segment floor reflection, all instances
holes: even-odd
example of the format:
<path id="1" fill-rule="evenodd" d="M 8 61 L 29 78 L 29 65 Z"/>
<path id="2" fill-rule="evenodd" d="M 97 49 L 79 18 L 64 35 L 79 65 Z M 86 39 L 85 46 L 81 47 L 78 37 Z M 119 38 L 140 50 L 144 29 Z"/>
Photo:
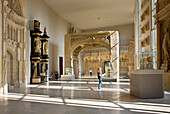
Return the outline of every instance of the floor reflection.
<path id="1" fill-rule="evenodd" d="M 129 83 L 103 82 L 101 89 L 98 89 L 98 82 L 80 81 L 53 81 L 46 85 L 28 85 L 27 88 L 18 88 L 10 89 L 9 93 L 4 95 L 0 95 L 0 114 L 39 114 L 56 113 L 65 113 L 74 114 L 78 113 L 87 114 L 107 114 L 105 113 L 112 114 L 110 113 L 119 114 L 130 114 L 139 113 L 143 114 L 154 113 L 163 113 L 167 114 L 170 113 L 170 92 L 165 91 L 165 97 L 161 99 L 139 99 L 133 96 L 129 95 Z"/>

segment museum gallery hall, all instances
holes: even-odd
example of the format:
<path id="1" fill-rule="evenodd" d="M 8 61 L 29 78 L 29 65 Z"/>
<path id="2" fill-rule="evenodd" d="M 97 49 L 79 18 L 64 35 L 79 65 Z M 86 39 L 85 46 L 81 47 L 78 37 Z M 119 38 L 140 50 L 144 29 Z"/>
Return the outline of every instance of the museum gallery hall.
<path id="1" fill-rule="evenodd" d="M 170 0 L 0 0 L 0 114 L 92 114 L 170 114 Z"/>

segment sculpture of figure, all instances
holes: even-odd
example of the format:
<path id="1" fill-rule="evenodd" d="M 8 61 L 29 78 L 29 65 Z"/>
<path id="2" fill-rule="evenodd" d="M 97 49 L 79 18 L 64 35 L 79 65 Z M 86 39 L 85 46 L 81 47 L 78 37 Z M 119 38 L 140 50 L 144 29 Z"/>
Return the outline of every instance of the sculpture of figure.
<path id="1" fill-rule="evenodd" d="M 37 75 L 37 62 L 34 62 L 34 68 L 33 77 L 36 77 Z"/>
<path id="2" fill-rule="evenodd" d="M 37 52 L 41 53 L 41 42 L 39 37 L 35 39 L 36 45 L 35 52 Z"/>
<path id="3" fill-rule="evenodd" d="M 42 66 L 42 73 L 45 73 L 45 63 L 43 63 Z"/>
<path id="4" fill-rule="evenodd" d="M 43 54 L 47 55 L 48 53 L 48 42 L 44 42 L 44 53 Z"/>
<path id="5" fill-rule="evenodd" d="M 164 56 L 165 60 L 168 60 L 169 58 L 168 48 L 169 40 L 169 34 L 165 28 L 164 30 L 165 32 L 163 41 L 162 45 L 163 53 L 164 51 Z"/>
<path id="6" fill-rule="evenodd" d="M 170 42 L 169 31 L 168 32 L 166 28 L 165 30 L 165 34 L 166 36 L 164 37 L 168 37 L 167 38 L 168 50 L 170 47 Z"/>
<path id="7" fill-rule="evenodd" d="M 39 27 L 39 22 L 35 22 L 35 28 Z"/>
<path id="8" fill-rule="evenodd" d="M 12 7 L 13 11 L 16 11 L 14 12 L 19 13 L 18 10 L 18 3 L 17 5 L 16 0 L 12 0 Z"/>

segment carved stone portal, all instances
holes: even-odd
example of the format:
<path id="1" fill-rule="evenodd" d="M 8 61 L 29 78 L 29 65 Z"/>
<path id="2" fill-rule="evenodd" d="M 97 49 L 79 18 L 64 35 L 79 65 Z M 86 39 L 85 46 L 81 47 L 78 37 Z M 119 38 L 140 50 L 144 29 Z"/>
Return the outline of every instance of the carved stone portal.
<path id="1" fill-rule="evenodd" d="M 110 61 L 112 65 L 113 66 L 115 67 L 111 69 L 115 71 L 113 75 L 116 76 L 113 78 L 117 78 L 117 74 L 119 74 L 117 64 L 117 62 L 119 62 L 117 57 L 118 43 L 119 41 L 117 35 L 118 37 L 118 31 L 117 31 L 113 33 L 107 32 L 96 33 L 92 33 L 74 34 L 66 34 L 65 37 L 65 73 L 66 75 L 71 74 L 75 75 L 75 78 L 77 78 L 79 74 L 78 73 L 78 67 L 79 69 L 78 62 L 78 56 L 81 50 L 88 47 L 103 47 L 109 50 L 108 53 L 108 59 L 112 61 Z"/>
<path id="2" fill-rule="evenodd" d="M 22 10 L 24 9 L 21 9 L 19 0 L 11 0 L 5 1 L 7 0 L 1 0 L 0 3 L 1 4 L 3 5 L 0 10 L 1 14 L 0 15 L 3 15 L 1 20 L 0 21 L 2 21 L 2 44 L 3 44 L 2 48 L 3 52 L 1 56 L 2 58 L 2 65 L 1 65 L 3 70 L 2 77 L 1 81 L 2 81 L 3 94 L 8 92 L 8 86 L 16 87 L 21 86 L 25 86 L 27 81 L 26 78 L 26 45 L 25 47 L 26 41 L 26 19 L 27 18 L 23 17 Z M 7 67 L 7 60 L 10 64 L 10 68 Z M 7 58 L 7 55 L 10 54 L 11 58 Z M 9 80 L 11 81 L 7 81 L 7 79 Z"/>

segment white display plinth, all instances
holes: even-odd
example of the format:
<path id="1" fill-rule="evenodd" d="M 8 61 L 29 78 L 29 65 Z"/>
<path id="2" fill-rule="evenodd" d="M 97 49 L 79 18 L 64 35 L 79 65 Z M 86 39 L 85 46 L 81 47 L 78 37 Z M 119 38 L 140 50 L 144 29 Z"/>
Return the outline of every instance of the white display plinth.
<path id="1" fill-rule="evenodd" d="M 61 80 L 65 80 L 69 81 L 74 80 L 74 77 L 71 75 L 61 75 Z"/>
<path id="2" fill-rule="evenodd" d="M 163 79 L 164 71 L 162 70 L 133 70 L 131 71 L 130 72 L 130 76 L 131 74 L 130 81 L 130 94 L 140 98 L 163 98 L 164 96 L 164 92 Z"/>

